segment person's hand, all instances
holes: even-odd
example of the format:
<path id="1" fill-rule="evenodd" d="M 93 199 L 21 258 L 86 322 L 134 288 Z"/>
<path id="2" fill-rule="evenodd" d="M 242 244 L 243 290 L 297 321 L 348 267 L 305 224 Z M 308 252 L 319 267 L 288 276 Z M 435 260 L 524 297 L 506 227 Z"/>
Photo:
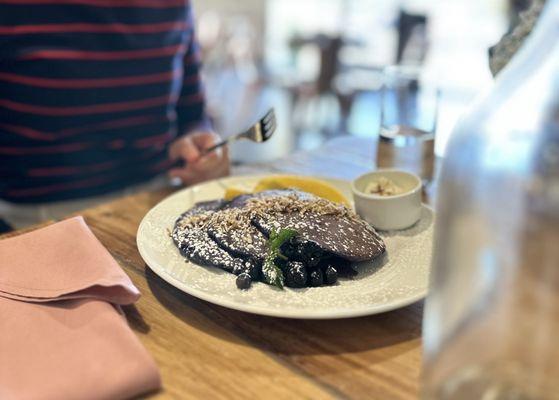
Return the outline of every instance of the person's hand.
<path id="1" fill-rule="evenodd" d="M 229 162 L 227 146 L 225 146 L 213 151 L 206 155 L 202 156 L 202 151 L 219 142 L 221 138 L 215 132 L 209 131 L 197 131 L 180 137 L 173 142 L 169 148 L 169 158 L 173 161 L 184 160 L 185 166 L 173 168 L 169 171 L 170 178 L 179 178 L 186 185 L 190 185 L 228 175 L 230 166 Z"/>

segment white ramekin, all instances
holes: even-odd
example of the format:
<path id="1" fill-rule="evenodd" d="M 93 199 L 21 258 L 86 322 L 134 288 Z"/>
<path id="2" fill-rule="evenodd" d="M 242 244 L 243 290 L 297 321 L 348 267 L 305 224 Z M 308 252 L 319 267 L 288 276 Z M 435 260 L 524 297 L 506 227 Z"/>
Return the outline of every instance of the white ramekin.
<path id="1" fill-rule="evenodd" d="M 364 174 L 353 180 L 351 186 L 353 194 L 356 211 L 359 215 L 377 229 L 382 230 L 398 230 L 408 228 L 414 224 L 420 219 L 422 208 L 422 183 L 420 178 L 416 175 L 405 171 L 393 169 L 380 169 L 375 171 Z M 381 176 L 390 180 L 403 189 L 403 193 L 391 196 L 382 196 L 364 192 L 370 182 L 378 180 Z"/>

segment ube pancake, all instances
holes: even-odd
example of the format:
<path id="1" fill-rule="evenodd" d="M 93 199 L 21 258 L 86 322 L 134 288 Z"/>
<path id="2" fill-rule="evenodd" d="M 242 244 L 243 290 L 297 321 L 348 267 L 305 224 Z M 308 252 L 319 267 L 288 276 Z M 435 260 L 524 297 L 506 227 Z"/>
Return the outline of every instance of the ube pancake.
<path id="1" fill-rule="evenodd" d="M 256 213 L 252 219 L 253 224 L 263 233 L 268 236 L 272 230 L 276 231 L 289 228 L 297 231 L 301 240 L 305 240 L 315 243 L 323 250 L 353 262 L 370 261 L 381 255 L 385 250 L 385 245 L 381 238 L 371 226 L 352 212 L 340 205 L 311 196 L 286 195 L 288 196 L 272 196 L 259 201 L 263 203 L 270 203 L 270 209 L 265 213 Z"/>
<path id="2" fill-rule="evenodd" d="M 331 215 L 314 215 L 310 213 L 303 216 L 292 214 L 277 214 L 267 219 L 257 216 L 253 218 L 254 224 L 264 233 L 268 236 L 272 229 L 276 231 L 287 228 L 297 230 L 300 239 L 314 242 L 323 250 L 353 262 L 367 261 L 375 259 L 385 251 L 385 246 L 381 238 L 370 227 L 345 218 Z"/>
<path id="3" fill-rule="evenodd" d="M 217 242 L 220 246 L 234 256 L 246 259 L 253 259 L 262 262 L 265 257 L 268 250 L 266 237 L 251 223 L 252 216 L 250 210 L 246 208 L 246 201 L 258 195 L 242 195 L 237 197 L 227 204 L 220 212 L 220 217 L 213 223 L 208 226 L 208 232 L 211 238 Z"/>
<path id="4" fill-rule="evenodd" d="M 214 200 L 200 202 L 196 203 L 194 207 L 181 215 L 186 215 L 190 213 L 198 213 L 201 211 L 216 211 L 223 208 L 223 207 L 227 206 L 228 202 L 222 199 Z"/>
<path id="5" fill-rule="evenodd" d="M 239 257 L 247 259 L 254 259 L 260 262 L 264 259 L 268 250 L 267 243 L 267 239 L 262 233 L 251 221 L 254 214 L 265 210 L 258 210 L 251 206 L 252 199 L 292 196 L 302 199 L 311 199 L 313 196 L 306 193 L 289 190 L 270 190 L 257 193 L 237 196 L 228 203 L 219 211 L 221 223 L 213 223 L 209 225 L 208 230 L 209 235 L 213 239 L 223 248 L 233 255 Z"/>
<path id="6" fill-rule="evenodd" d="M 246 259 L 254 259 L 261 262 L 265 257 L 267 252 L 267 238 L 251 223 L 249 218 L 246 222 L 240 222 L 236 225 L 227 227 L 223 225 L 212 225 L 208 227 L 208 234 L 219 246 L 234 256 Z"/>
<path id="7" fill-rule="evenodd" d="M 190 261 L 199 265 L 217 267 L 232 272 L 235 267 L 240 268 L 245 267 L 246 262 L 239 258 L 233 256 L 219 246 L 215 241 L 211 239 L 207 232 L 206 221 L 220 208 L 225 204 L 222 201 L 200 203 L 180 216 L 176 222 L 171 236 L 176 245 L 184 256 Z"/>
<path id="8" fill-rule="evenodd" d="M 270 198 L 283 197 L 290 196 L 297 199 L 304 200 L 309 200 L 316 199 L 316 196 L 312 195 L 312 194 L 292 189 L 275 189 L 273 190 L 268 190 L 250 194 L 239 195 L 227 203 L 224 207 L 224 209 L 233 208 L 244 208 L 250 205 L 250 204 L 253 199 Z"/>

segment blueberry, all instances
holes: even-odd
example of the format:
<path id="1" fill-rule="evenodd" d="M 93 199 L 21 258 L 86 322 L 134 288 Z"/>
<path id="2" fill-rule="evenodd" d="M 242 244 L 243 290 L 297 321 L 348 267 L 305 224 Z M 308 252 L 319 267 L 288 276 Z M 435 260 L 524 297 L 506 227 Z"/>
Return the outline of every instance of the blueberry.
<path id="1" fill-rule="evenodd" d="M 325 278 L 325 283 L 329 285 L 335 284 L 337 282 L 338 276 L 337 270 L 332 265 L 328 265 L 325 270 L 324 272 Z"/>
<path id="2" fill-rule="evenodd" d="M 286 258 L 280 257 L 279 256 L 274 259 L 274 264 L 280 268 L 284 274 L 285 274 L 287 270 L 288 260 L 284 259 Z"/>
<path id="3" fill-rule="evenodd" d="M 283 255 L 289 259 L 293 259 L 297 258 L 297 246 L 290 241 L 285 243 L 280 247 L 280 251 Z"/>
<path id="4" fill-rule="evenodd" d="M 245 273 L 249 275 L 253 280 L 258 280 L 258 279 L 260 272 L 260 268 L 256 262 L 252 261 L 248 260 L 250 261 L 246 261 L 241 265 L 235 265 L 232 272 L 236 275 L 239 275 Z"/>
<path id="5" fill-rule="evenodd" d="M 312 267 L 316 267 L 320 262 L 324 254 L 322 250 L 316 243 L 312 242 L 306 242 L 298 245 L 298 259 L 304 262 L 307 266 Z"/>
<path id="6" fill-rule="evenodd" d="M 320 263 L 322 255 L 321 253 L 312 253 L 307 255 L 305 259 L 305 262 L 308 266 L 313 267 L 317 266 Z"/>
<path id="7" fill-rule="evenodd" d="M 293 258 L 298 260 L 301 261 L 303 260 L 306 254 L 305 247 L 306 246 L 302 243 L 298 245 L 297 245 L 295 249 L 294 250 Z"/>
<path id="8" fill-rule="evenodd" d="M 286 274 L 286 285 L 290 287 L 301 288 L 306 286 L 307 278 L 307 272 L 305 267 L 303 263 L 299 262 L 289 262 Z"/>
<path id="9" fill-rule="evenodd" d="M 309 286 L 314 287 L 318 287 L 322 285 L 323 283 L 323 274 L 321 270 L 319 269 L 314 269 L 310 274 L 309 282 Z"/>
<path id="10" fill-rule="evenodd" d="M 249 289 L 251 285 L 252 281 L 251 276 L 247 273 L 242 273 L 237 276 L 236 281 L 236 286 L 240 289 Z"/>

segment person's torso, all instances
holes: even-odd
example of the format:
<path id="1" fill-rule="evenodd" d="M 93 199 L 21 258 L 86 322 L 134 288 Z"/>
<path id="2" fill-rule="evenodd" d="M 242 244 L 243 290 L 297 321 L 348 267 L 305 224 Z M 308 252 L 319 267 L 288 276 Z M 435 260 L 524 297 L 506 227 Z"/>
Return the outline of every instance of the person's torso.
<path id="1" fill-rule="evenodd" d="M 0 0 L 0 198 L 18 202 L 48 201 L 98 194 L 144 180 L 161 172 L 166 166 L 166 146 L 176 134 L 176 102 L 182 87 L 183 60 L 192 30 L 188 22 L 189 5 L 183 0 Z"/>

